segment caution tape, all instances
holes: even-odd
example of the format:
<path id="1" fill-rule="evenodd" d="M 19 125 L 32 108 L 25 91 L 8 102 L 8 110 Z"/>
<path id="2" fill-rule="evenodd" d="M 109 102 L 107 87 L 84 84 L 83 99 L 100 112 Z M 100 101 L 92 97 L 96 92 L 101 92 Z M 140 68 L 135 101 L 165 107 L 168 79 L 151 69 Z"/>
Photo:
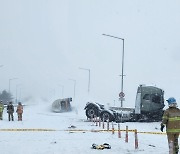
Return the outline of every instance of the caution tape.
<path id="1" fill-rule="evenodd" d="M 49 129 L 28 129 L 24 128 L 26 129 L 0 129 L 0 131 L 55 131 L 57 130 Z"/>
<path id="2" fill-rule="evenodd" d="M 78 132 L 112 132 L 112 130 L 79 130 L 75 129 L 73 130 L 66 130 L 64 131 Z M 139 131 L 136 133 L 143 134 L 155 134 L 166 135 L 166 133 L 160 132 L 143 132 L 145 131 L 141 132 L 143 131 Z M 135 130 L 128 130 L 128 132 L 135 132 Z M 124 131 L 125 133 L 126 130 L 119 130 L 122 131 L 123 132 Z M 116 133 L 118 130 L 114 130 Z"/>
<path id="3" fill-rule="evenodd" d="M 166 135 L 166 133 L 161 132 L 163 133 L 159 132 L 138 132 L 136 133 L 149 134 L 155 134 Z"/>
<path id="4" fill-rule="evenodd" d="M 67 129 L 63 130 L 47 129 L 36 129 L 38 128 L 34 129 L 24 128 L 23 129 L 19 128 L 20 129 L 0 129 L 0 131 L 40 131 L 38 132 L 45 131 L 60 131 L 75 132 L 110 132 L 113 130 L 105 130 L 103 129 L 99 130 L 95 130 L 91 129 L 93 130 L 79 129 Z M 164 135 L 167 133 L 159 132 L 145 132 L 139 131 L 136 133 L 145 134 L 157 134 Z M 135 132 L 135 130 L 128 130 L 128 132 Z M 127 130 L 120 130 L 120 131 L 124 132 L 123 131 L 125 132 Z M 119 130 L 115 130 L 113 131 L 117 131 Z"/>

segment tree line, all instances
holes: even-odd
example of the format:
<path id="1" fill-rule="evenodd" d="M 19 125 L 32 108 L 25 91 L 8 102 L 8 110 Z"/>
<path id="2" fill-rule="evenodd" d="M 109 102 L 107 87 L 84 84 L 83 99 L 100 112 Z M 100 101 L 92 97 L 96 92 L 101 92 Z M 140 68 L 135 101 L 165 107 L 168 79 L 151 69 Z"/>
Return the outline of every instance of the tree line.
<path id="1" fill-rule="evenodd" d="M 0 94 L 0 100 L 4 101 L 3 102 L 3 104 L 9 104 L 7 103 L 13 100 L 12 94 L 8 92 L 5 90 L 3 90 Z"/>

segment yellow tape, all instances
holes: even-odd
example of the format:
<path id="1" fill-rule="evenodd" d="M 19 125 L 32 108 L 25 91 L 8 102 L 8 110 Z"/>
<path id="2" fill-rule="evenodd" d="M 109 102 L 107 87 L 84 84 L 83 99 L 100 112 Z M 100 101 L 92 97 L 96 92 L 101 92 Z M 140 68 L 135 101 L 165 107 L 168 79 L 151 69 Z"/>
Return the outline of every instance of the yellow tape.
<path id="1" fill-rule="evenodd" d="M 80 130 L 74 129 L 75 130 L 71 129 L 73 130 L 65 130 L 63 131 L 77 132 L 112 132 L 112 130 L 82 130 L 78 129 Z M 155 134 L 166 135 L 166 133 L 160 132 L 145 132 L 139 131 L 136 133 L 143 134 Z M 135 130 L 128 130 L 128 132 L 135 132 Z M 119 130 L 122 131 L 122 132 L 125 131 L 127 130 Z M 113 130 L 117 132 L 118 130 Z"/>
<path id="2" fill-rule="evenodd" d="M 24 128 L 26 129 L 0 129 L 0 131 L 60 131 L 75 132 L 112 132 L 112 130 L 103 130 L 105 129 L 97 130 L 91 130 L 77 129 L 72 129 L 62 130 L 48 129 L 30 129 L 26 128 L 28 129 Z M 159 134 L 164 135 L 167 133 L 155 132 L 143 132 L 139 131 L 136 133 L 147 134 Z M 135 130 L 128 130 L 128 132 L 135 132 Z M 125 130 L 119 130 L 121 131 L 127 131 Z M 117 132 L 118 130 L 113 130 Z"/>
<path id="3" fill-rule="evenodd" d="M 136 133 L 149 134 L 155 134 L 166 135 L 166 133 L 156 132 L 138 132 Z"/>
<path id="4" fill-rule="evenodd" d="M 57 130 L 49 129 L 0 129 L 0 131 L 55 131 Z"/>

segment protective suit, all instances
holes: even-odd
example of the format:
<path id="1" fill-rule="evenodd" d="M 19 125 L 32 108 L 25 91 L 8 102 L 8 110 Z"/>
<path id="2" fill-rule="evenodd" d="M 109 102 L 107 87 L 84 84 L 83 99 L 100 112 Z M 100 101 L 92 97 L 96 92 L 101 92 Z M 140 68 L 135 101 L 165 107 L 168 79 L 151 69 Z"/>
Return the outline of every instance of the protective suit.
<path id="1" fill-rule="evenodd" d="M 3 115 L 4 105 L 2 101 L 0 101 L 0 120 L 3 120 Z"/>
<path id="2" fill-rule="evenodd" d="M 22 119 L 23 107 L 21 103 L 22 102 L 19 102 L 17 108 L 16 113 L 17 111 L 18 117 L 18 121 L 22 121 Z"/>
<path id="3" fill-rule="evenodd" d="M 166 125 L 166 131 L 168 140 L 169 148 L 169 154 L 178 154 L 179 148 L 178 143 L 178 139 L 180 131 L 180 110 L 178 107 L 177 109 L 177 104 L 175 98 L 172 97 L 167 100 L 169 107 L 169 108 L 165 110 L 162 118 L 161 129 L 162 132 L 164 128 Z"/>
<path id="4" fill-rule="evenodd" d="M 9 104 L 7 106 L 8 119 L 10 122 L 10 120 L 14 121 L 14 115 L 13 117 L 14 109 L 14 105 L 13 107 L 12 102 L 9 102 Z"/>

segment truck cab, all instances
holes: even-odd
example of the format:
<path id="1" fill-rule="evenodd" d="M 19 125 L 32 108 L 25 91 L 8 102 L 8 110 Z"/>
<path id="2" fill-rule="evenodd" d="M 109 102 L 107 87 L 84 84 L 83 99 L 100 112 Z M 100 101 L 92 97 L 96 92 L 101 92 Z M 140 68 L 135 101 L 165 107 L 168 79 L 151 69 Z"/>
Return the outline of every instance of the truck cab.
<path id="1" fill-rule="evenodd" d="M 137 89 L 137 92 L 135 102 L 135 108 L 131 108 L 113 107 L 105 108 L 105 106 L 101 104 L 93 102 L 88 102 L 85 107 L 87 119 L 88 118 L 100 117 L 102 121 L 103 120 L 108 121 L 106 120 L 119 122 L 130 121 L 146 121 L 144 122 L 153 121 L 160 121 L 162 117 L 163 113 L 164 103 L 164 91 L 161 89 L 154 86 L 139 85 Z"/>
<path id="2" fill-rule="evenodd" d="M 164 104 L 164 92 L 162 89 L 152 86 L 140 85 L 137 90 L 137 92 L 135 104 L 135 110 L 134 115 L 135 113 L 135 118 L 136 122 L 138 120 L 153 119 L 157 121 L 157 120 L 161 120 L 163 112 Z"/>

